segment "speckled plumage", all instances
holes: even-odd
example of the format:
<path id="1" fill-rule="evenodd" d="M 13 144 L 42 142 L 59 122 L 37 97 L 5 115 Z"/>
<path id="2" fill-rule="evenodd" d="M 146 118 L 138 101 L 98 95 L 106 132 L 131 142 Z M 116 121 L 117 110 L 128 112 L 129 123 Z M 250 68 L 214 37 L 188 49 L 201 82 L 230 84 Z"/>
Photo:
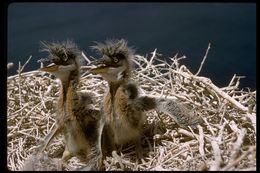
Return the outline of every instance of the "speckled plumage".
<path id="1" fill-rule="evenodd" d="M 79 79 L 80 60 L 81 56 L 75 43 L 69 41 L 61 43 L 44 43 L 44 50 L 49 53 L 49 57 L 40 61 L 45 62 L 54 63 L 54 65 L 42 68 L 39 70 L 51 73 L 61 80 L 61 85 L 57 107 L 56 127 L 45 139 L 42 150 L 44 149 L 49 142 L 58 132 L 63 131 L 65 142 L 65 150 L 62 157 L 62 163 L 66 161 L 73 156 L 79 156 L 87 162 L 90 170 L 98 170 L 101 165 L 102 154 L 100 141 L 102 128 L 103 128 L 102 118 L 99 110 L 93 109 L 91 104 L 92 102 L 92 98 L 89 94 L 77 92 L 77 87 Z"/>
<path id="2" fill-rule="evenodd" d="M 194 127 L 201 122 L 199 117 L 193 116 L 185 107 L 174 100 L 168 99 L 155 98 L 147 96 L 139 96 L 137 85 L 130 80 L 132 70 L 131 65 L 134 54 L 133 50 L 127 46 L 127 41 L 123 39 L 119 40 L 106 41 L 105 43 L 98 43 L 91 47 L 100 52 L 103 57 L 92 63 L 98 66 L 90 70 L 93 73 L 99 74 L 109 83 L 109 88 L 107 93 L 104 98 L 103 107 L 103 111 L 106 119 L 102 137 L 103 141 L 102 144 L 103 148 L 110 148 L 110 150 L 115 150 L 115 146 L 124 144 L 129 141 L 136 141 L 136 152 L 138 156 L 142 153 L 141 146 L 142 123 L 143 124 L 145 120 L 145 116 L 144 112 L 153 109 L 163 112 L 169 115 L 180 125 L 185 127 L 190 126 Z"/>
<path id="3" fill-rule="evenodd" d="M 131 73 L 132 69 L 132 59 L 134 55 L 134 51 L 127 46 L 127 42 L 123 39 L 119 40 L 111 40 L 104 43 L 97 43 L 93 48 L 101 53 L 102 57 L 101 59 L 97 60 L 94 64 L 103 66 L 91 70 L 91 72 L 99 74 L 108 82 L 109 88 L 107 94 L 105 95 L 102 109 L 105 116 L 105 122 L 102 139 L 102 145 L 104 150 L 110 154 L 116 147 L 124 144 L 133 140 L 136 144 L 136 152 L 139 157 L 142 153 L 141 146 L 141 142 L 142 126 L 145 120 L 145 115 L 143 111 L 137 110 L 129 104 L 129 99 L 133 99 L 138 96 L 137 89 L 135 85 L 130 80 Z"/>

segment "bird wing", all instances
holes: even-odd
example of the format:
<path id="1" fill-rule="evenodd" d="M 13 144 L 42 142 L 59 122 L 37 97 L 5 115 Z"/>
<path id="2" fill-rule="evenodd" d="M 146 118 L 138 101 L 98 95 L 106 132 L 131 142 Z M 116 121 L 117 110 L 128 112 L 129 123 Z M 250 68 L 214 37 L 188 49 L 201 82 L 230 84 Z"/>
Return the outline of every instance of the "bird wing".
<path id="1" fill-rule="evenodd" d="M 182 127 L 187 127 L 189 126 L 195 129 L 198 124 L 202 123 L 202 121 L 201 117 L 195 114 L 184 105 L 180 103 L 173 99 L 169 99 L 159 98 L 148 96 L 141 96 L 131 101 L 131 105 L 137 109 L 137 110 L 144 111 L 148 111 L 154 109 L 161 112 L 165 113 L 171 117 Z"/>
<path id="2" fill-rule="evenodd" d="M 195 129 L 198 124 L 202 123 L 202 118 L 194 113 L 190 110 L 183 104 L 179 103 L 177 100 L 168 98 L 164 98 L 152 96 L 145 95 L 143 96 L 138 96 L 138 90 L 137 86 L 133 83 L 128 83 L 128 84 L 124 86 L 125 92 L 128 96 L 128 106 L 129 106 L 138 111 L 147 111 L 155 109 L 156 110 L 165 113 L 174 119 L 178 125 L 185 128 L 189 126 Z"/>

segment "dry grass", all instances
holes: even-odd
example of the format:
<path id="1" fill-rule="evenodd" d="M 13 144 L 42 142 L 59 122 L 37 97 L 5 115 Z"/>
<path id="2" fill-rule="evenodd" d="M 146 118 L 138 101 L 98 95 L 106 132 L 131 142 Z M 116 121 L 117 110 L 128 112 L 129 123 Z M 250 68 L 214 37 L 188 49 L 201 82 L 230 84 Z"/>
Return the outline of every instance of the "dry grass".
<path id="1" fill-rule="evenodd" d="M 107 157 L 104 161 L 106 170 L 256 170 L 256 91 L 251 91 L 248 89 L 238 89 L 240 77 L 235 75 L 231 80 L 228 86 L 221 88 L 216 87 L 208 78 L 198 76 L 200 70 L 194 75 L 183 65 L 180 64 L 182 57 L 177 58 L 177 56 L 171 58 L 169 62 L 163 61 L 161 56 L 155 50 L 150 57 L 136 56 L 135 60 L 136 68 L 134 75 L 134 79 L 140 86 L 140 91 L 146 94 L 161 97 L 167 97 L 172 98 L 187 105 L 195 114 L 199 114 L 203 118 L 204 123 L 200 125 L 196 131 L 191 129 L 182 129 L 167 115 L 154 111 L 147 112 L 147 121 L 143 128 L 147 130 L 143 140 L 143 144 L 145 155 L 141 163 L 136 162 L 136 158 L 133 145 L 125 146 L 119 153 L 120 159 L 113 157 Z M 7 157 L 8 169 L 13 170 L 19 170 L 23 165 L 25 160 L 32 154 L 37 143 L 44 138 L 47 133 L 52 129 L 55 121 L 55 105 L 59 90 L 59 82 L 47 73 L 32 71 L 33 72 L 21 73 L 8 77 L 7 86 L 8 109 L 7 122 L 7 136 L 8 144 L 7 149 L 8 153 Z M 107 85 L 100 77 L 83 72 L 79 87 L 79 90 L 84 90 L 91 91 L 96 94 L 97 101 L 96 106 L 99 107 Z M 60 135 L 53 140 L 45 151 L 44 159 L 56 160 L 61 157 L 64 147 L 62 136 Z M 83 165 L 75 156 L 68 162 L 67 170 L 73 170 Z M 56 170 L 55 165 L 54 168 L 43 168 L 46 170 Z M 84 69 L 89 67 L 87 65 L 81 68 Z M 47 162 L 54 164 L 55 162 Z"/>

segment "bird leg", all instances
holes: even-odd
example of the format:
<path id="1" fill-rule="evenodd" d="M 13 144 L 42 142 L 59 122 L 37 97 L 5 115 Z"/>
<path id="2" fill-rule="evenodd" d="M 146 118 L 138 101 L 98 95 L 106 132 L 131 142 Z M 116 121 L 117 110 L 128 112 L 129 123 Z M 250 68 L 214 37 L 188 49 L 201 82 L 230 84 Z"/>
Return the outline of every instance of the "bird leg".
<path id="1" fill-rule="evenodd" d="M 43 152 L 46 147 L 47 147 L 49 143 L 53 138 L 54 137 L 59 133 L 61 132 L 61 129 L 59 125 L 55 124 L 55 126 L 53 130 L 47 134 L 47 135 L 37 148 L 37 152 Z"/>
<path id="2" fill-rule="evenodd" d="M 72 154 L 68 151 L 67 146 L 66 146 L 61 159 L 58 166 L 58 170 L 61 170 L 59 171 L 63 170 L 63 166 L 65 165 L 66 166 L 67 165 L 67 161 L 72 157 Z"/>
<path id="3" fill-rule="evenodd" d="M 116 150 L 116 147 L 114 139 L 114 134 L 112 130 L 109 126 L 110 125 L 104 125 L 103 131 L 101 135 L 101 144 L 103 156 L 103 158 L 104 160 L 106 156 L 110 155 L 113 150 Z"/>
<path id="4" fill-rule="evenodd" d="M 139 137 L 135 142 L 135 150 L 137 157 L 137 158 L 139 161 L 142 157 L 143 159 L 143 150 L 142 146 L 141 137 Z"/>

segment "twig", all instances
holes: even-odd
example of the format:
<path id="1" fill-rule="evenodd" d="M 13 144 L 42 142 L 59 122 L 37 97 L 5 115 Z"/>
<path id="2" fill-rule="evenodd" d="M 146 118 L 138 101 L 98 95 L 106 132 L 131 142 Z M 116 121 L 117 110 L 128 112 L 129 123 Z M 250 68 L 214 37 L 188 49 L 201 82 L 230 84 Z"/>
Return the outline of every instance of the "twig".
<path id="1" fill-rule="evenodd" d="M 46 72 L 41 72 L 36 70 L 34 71 L 25 72 L 24 71 L 23 76 L 29 77 L 30 76 L 35 76 L 39 74 L 43 74 Z M 19 76 L 19 72 L 17 70 L 18 74 L 11 76 L 8 77 L 8 80 L 16 78 Z"/>
<path id="2" fill-rule="evenodd" d="M 237 131 L 237 140 L 233 145 L 233 151 L 231 155 L 231 160 L 234 160 L 237 156 L 239 152 L 244 141 L 244 138 L 247 132 L 248 131 L 244 128 L 241 130 Z"/>
<path id="3" fill-rule="evenodd" d="M 256 126 L 256 114 L 254 113 L 249 114 L 251 113 L 247 113 L 245 116 L 251 121 L 253 128 L 254 126 L 254 131 L 256 132 L 257 131 Z"/>
<path id="4" fill-rule="evenodd" d="M 84 53 L 82 50 L 82 55 L 84 59 L 85 59 L 88 64 L 92 63 L 91 62 Z"/>
<path id="5" fill-rule="evenodd" d="M 32 54 L 27 60 L 20 70 L 21 73 L 25 67 L 28 63 L 32 57 Z"/>
<path id="6" fill-rule="evenodd" d="M 221 153 L 219 146 L 216 139 L 213 138 L 211 141 L 212 148 L 213 150 L 214 157 L 215 159 L 213 163 L 212 161 L 212 163 L 209 170 L 212 171 L 216 171 L 220 169 L 220 166 L 222 162 L 221 156 L 220 152 Z"/>
<path id="7" fill-rule="evenodd" d="M 22 98 L 21 93 L 21 70 L 22 72 L 21 68 L 21 64 L 19 60 L 18 74 L 19 74 L 18 82 L 19 92 L 19 102 L 20 100 L 19 104 L 20 102 L 20 107 L 22 107 L 22 100 L 21 96 Z"/>
<path id="8" fill-rule="evenodd" d="M 117 160 L 120 165 L 121 169 L 124 170 L 124 166 L 123 166 L 121 157 L 117 154 L 115 150 L 113 150 L 112 153 L 113 158 Z"/>
<path id="9" fill-rule="evenodd" d="M 207 126 L 207 127 L 213 136 L 215 136 L 215 133 L 212 127 L 208 122 L 206 118 L 202 118 L 206 124 Z"/>
<path id="10" fill-rule="evenodd" d="M 199 74 L 206 59 L 209 51 L 210 47 L 211 44 L 209 42 L 207 50 L 202 61 L 200 66 L 199 69 L 195 75 L 196 76 Z"/>
<path id="11" fill-rule="evenodd" d="M 221 142 L 222 140 L 223 135 L 225 126 L 226 126 L 227 122 L 225 121 L 219 128 L 219 132 L 217 137 L 216 138 L 218 142 Z"/>
<path id="12" fill-rule="evenodd" d="M 39 94 L 41 99 L 41 102 L 44 108 L 46 109 L 46 107 L 42 94 L 40 90 Z"/>
<path id="13" fill-rule="evenodd" d="M 249 111 L 248 110 L 248 108 L 247 108 L 231 97 L 226 93 L 213 84 L 210 80 L 211 79 L 209 79 L 205 77 L 200 77 L 193 75 L 189 75 L 186 73 L 181 72 L 174 70 L 172 71 L 179 74 L 180 74 L 185 77 L 189 79 L 193 79 L 197 81 L 201 82 L 207 86 L 209 90 L 211 89 L 213 90 L 222 97 L 227 100 L 231 103 L 237 108 L 245 112 Z"/>
<path id="14" fill-rule="evenodd" d="M 157 53 L 156 54 L 157 49 L 155 47 L 155 49 L 152 53 L 151 52 L 152 56 L 149 62 L 149 66 L 151 66 L 154 58 L 155 58 Z"/>
<path id="15" fill-rule="evenodd" d="M 203 159 L 205 155 L 204 148 L 204 135 L 202 127 L 199 125 L 198 124 L 199 136 L 199 151 L 202 157 Z"/>
<path id="16" fill-rule="evenodd" d="M 234 74 L 229 84 L 228 85 L 229 87 L 232 86 L 233 83 L 236 77 L 236 74 Z"/>
<path id="17" fill-rule="evenodd" d="M 256 150 L 256 147 L 255 146 L 251 146 L 250 148 L 239 157 L 237 159 L 230 163 L 226 166 L 221 169 L 221 171 L 225 171 L 230 169 L 235 166 L 238 165 L 241 160 L 242 160 L 248 155 Z"/>

